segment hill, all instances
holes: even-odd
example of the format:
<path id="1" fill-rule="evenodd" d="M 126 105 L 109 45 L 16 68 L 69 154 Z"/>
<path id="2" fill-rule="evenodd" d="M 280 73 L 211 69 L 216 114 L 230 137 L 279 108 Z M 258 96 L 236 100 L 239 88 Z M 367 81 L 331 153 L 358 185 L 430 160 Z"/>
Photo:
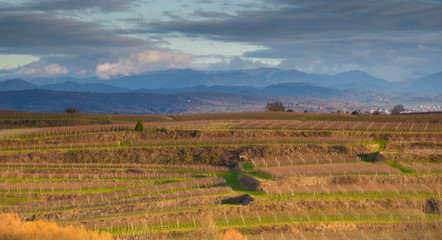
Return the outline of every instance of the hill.
<path id="1" fill-rule="evenodd" d="M 296 106 L 295 110 L 300 111 L 307 109 L 311 111 L 320 107 L 325 111 L 334 111 L 345 108 L 355 108 L 360 106 L 357 104 L 350 104 L 335 100 L 326 100 L 307 98 L 293 98 L 277 96 L 260 96 L 242 95 L 212 92 L 194 92 L 167 94 L 145 93 L 103 93 L 67 92 L 43 90 L 24 90 L 22 91 L 8 91 L 0 92 L 0 109 L 45 112 L 63 112 L 66 107 L 73 106 L 79 109 L 83 112 L 92 113 L 180 113 L 203 112 L 244 111 L 253 111 L 264 110 L 265 106 L 267 102 L 281 101 L 287 106 Z"/>
<path id="2" fill-rule="evenodd" d="M 84 92 L 92 92 L 109 93 L 126 92 L 131 91 L 127 88 L 116 87 L 111 85 L 100 83 L 90 83 L 82 84 L 75 82 L 70 81 L 65 83 L 44 85 L 40 87 L 42 89 L 58 91 Z"/>
<path id="3" fill-rule="evenodd" d="M 411 81 L 409 85 L 404 88 L 405 91 L 411 92 L 411 91 L 422 94 L 429 95 L 442 95 L 442 72 L 438 72 L 440 73 L 433 74 L 426 77 L 421 78 Z"/>
<path id="4" fill-rule="evenodd" d="M 3 82 L 0 82 L 0 91 L 21 90 L 32 89 L 35 89 L 39 87 L 27 81 L 26 81 L 18 79 L 10 79 L 12 80 L 7 80 Z"/>

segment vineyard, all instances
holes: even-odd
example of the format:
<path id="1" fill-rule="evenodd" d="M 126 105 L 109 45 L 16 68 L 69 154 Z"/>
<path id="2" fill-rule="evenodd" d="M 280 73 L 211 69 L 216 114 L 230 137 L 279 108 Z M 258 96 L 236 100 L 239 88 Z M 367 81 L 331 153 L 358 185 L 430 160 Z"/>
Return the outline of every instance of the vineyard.
<path id="1" fill-rule="evenodd" d="M 258 112 L 242 113 L 155 115 L 81 114 L 36 113 L 0 111 L 0 222 L 10 221 L 27 227 L 42 226 L 43 230 L 55 222 L 60 231 L 80 231 L 84 228 L 83 234 L 110 239 L 260 239 L 439 239 L 442 234 L 442 114 L 355 116 L 343 114 L 281 113 Z M 134 131 L 137 120 L 144 121 L 144 131 Z M 3 231 L 17 231 L 12 228 L 0 228 L 0 236 L 10 236 Z"/>

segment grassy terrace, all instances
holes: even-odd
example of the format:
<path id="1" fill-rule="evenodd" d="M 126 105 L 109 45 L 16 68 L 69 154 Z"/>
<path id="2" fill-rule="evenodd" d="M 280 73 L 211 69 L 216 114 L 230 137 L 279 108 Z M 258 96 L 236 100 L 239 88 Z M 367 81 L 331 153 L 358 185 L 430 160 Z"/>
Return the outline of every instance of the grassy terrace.
<path id="1" fill-rule="evenodd" d="M 442 204 L 442 178 L 440 149 L 442 138 L 442 120 L 440 115 L 357 116 L 338 114 L 267 113 L 263 112 L 241 113 L 163 115 L 61 114 L 10 112 L 0 111 L 0 209 L 4 212 L 16 212 L 23 221 L 54 221 L 61 225 L 83 226 L 87 229 L 110 233 L 123 239 L 193 239 L 197 236 L 215 235 L 235 228 L 249 239 L 341 239 L 350 239 L 354 236 L 376 239 L 403 239 L 404 228 L 413 233 L 409 236 L 424 234 L 429 239 L 436 239 L 442 232 L 442 218 L 440 212 Z M 273 176 L 290 169 L 304 169 L 310 171 L 296 176 Z M 121 127 L 132 125 L 139 119 L 144 121 L 146 129 L 143 133 L 133 131 L 133 127 Z M 249 195 L 254 201 L 245 202 L 243 195 Z M 362 172 L 365 166 L 376 171 Z M 355 172 L 341 172 L 348 168 Z M 336 165 L 342 168 L 331 171 Z M 425 147 L 425 151 L 413 150 Z M 324 175 L 324 170 L 331 170 Z"/>

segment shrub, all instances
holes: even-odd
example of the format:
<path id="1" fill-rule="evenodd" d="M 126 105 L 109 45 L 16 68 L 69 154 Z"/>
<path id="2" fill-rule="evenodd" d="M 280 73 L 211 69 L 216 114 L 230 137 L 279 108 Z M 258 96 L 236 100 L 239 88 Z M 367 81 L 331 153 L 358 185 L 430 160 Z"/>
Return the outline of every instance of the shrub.
<path id="1" fill-rule="evenodd" d="M 359 110 L 355 110 L 350 114 L 355 115 L 361 115 L 361 111 Z"/>
<path id="2" fill-rule="evenodd" d="M 45 222 L 41 221 L 31 222 L 22 222 L 19 218 L 17 214 L 7 213 L 2 213 L 0 216 L 0 240 L 25 240 L 29 239 L 38 240 L 54 239 L 71 240 L 83 239 L 90 240 L 112 240 L 113 238 L 111 234 L 105 233 L 100 233 L 93 231 L 89 231 L 82 228 L 77 228 L 72 226 L 62 227 L 57 226 L 55 222 Z"/>
<path id="3" fill-rule="evenodd" d="M 135 130 L 136 131 L 143 131 L 144 129 L 144 125 L 142 121 L 143 120 L 139 120 L 136 125 Z"/>
<path id="4" fill-rule="evenodd" d="M 65 112 L 68 113 L 80 113 L 80 110 L 74 107 L 69 107 L 65 109 Z"/>

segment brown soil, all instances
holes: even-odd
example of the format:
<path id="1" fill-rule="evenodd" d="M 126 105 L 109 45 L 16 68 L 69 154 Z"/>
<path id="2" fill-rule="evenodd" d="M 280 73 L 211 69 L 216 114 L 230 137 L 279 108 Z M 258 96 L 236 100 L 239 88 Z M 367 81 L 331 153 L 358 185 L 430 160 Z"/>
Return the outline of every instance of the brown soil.
<path id="1" fill-rule="evenodd" d="M 239 179 L 239 182 L 243 188 L 249 191 L 257 191 L 260 184 L 260 181 L 251 176 L 246 175 L 242 174 Z"/>
<path id="2" fill-rule="evenodd" d="M 439 200 L 432 198 L 431 199 L 427 199 L 425 205 L 424 209 L 424 213 L 429 214 L 436 214 L 440 213 L 440 204 Z"/>
<path id="3" fill-rule="evenodd" d="M 162 147 L 113 148 L 91 149 L 61 150 L 30 151 L 10 152 L 4 152 L 0 153 L 0 162 L 16 162 L 19 158 L 21 163 L 90 163 L 132 163 L 151 164 L 155 163 L 170 164 L 203 164 L 226 165 L 234 166 L 239 160 L 239 156 L 245 154 L 247 158 L 279 156 L 296 156 L 298 152 L 309 153 L 319 153 L 356 154 L 372 152 L 374 146 L 353 146 L 331 145 L 278 145 L 259 145 L 243 146 L 235 145 L 213 146 L 184 146 Z"/>
<path id="4" fill-rule="evenodd" d="M 89 145 L 117 145 L 122 142 L 131 142 L 132 144 L 141 145 L 155 142 L 168 141 L 201 142 L 226 141 L 240 142 L 246 140 L 250 141 L 292 139 L 322 141 L 359 141 L 371 139 L 369 133 L 335 132 L 320 131 L 316 132 L 288 131 L 280 130 L 271 131 L 249 130 L 233 130 L 229 131 L 223 130 L 180 130 L 158 129 L 154 129 L 141 132 L 126 131 L 118 132 L 103 132 L 91 134 L 70 135 L 45 138 L 40 138 L 25 140 L 0 140 L 0 146 L 20 148 L 24 146 L 58 146 L 63 145 L 67 146 Z"/>
<path id="5" fill-rule="evenodd" d="M 78 126 L 82 125 L 103 124 L 109 124 L 112 122 L 94 121 L 85 120 L 65 119 L 56 119 L 52 120 L 48 119 L 40 119 L 38 120 L 6 120 L 0 121 L 0 129 L 5 128 L 31 127 L 44 127 L 49 126 L 47 127 L 62 126 Z"/>

